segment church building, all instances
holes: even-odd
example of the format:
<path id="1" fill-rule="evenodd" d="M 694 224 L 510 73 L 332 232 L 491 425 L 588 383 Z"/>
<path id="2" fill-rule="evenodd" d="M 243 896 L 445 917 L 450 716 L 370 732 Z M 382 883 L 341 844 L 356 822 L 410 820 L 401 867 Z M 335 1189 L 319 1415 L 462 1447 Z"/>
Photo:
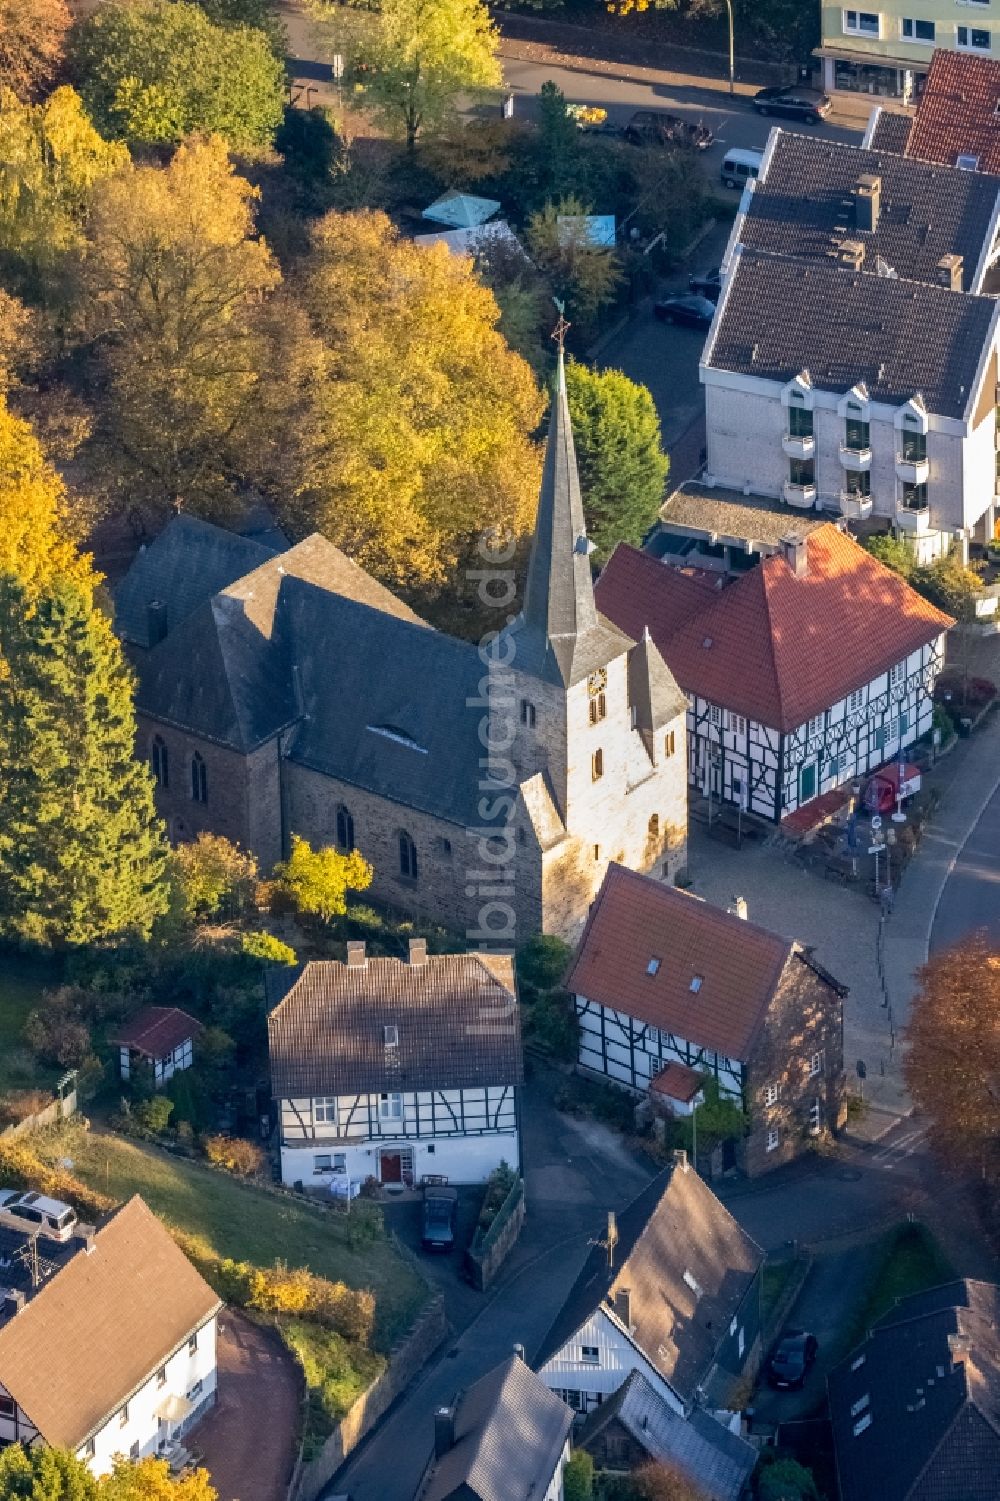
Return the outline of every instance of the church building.
<path id="1" fill-rule="evenodd" d="M 687 701 L 646 631 L 629 636 L 598 613 L 562 364 L 560 360 L 526 587 L 520 614 L 498 608 L 498 629 L 477 646 L 437 631 L 317 533 L 291 547 L 263 544 L 180 514 L 138 557 L 116 593 L 116 625 L 137 670 L 138 751 L 153 767 L 159 808 L 174 843 L 210 829 L 254 852 L 265 872 L 286 853 L 292 835 L 362 853 L 375 867 L 371 898 L 461 932 L 472 945 L 511 947 L 540 931 L 576 939 L 611 860 L 672 880 L 685 861 L 687 810 L 685 724 Z"/>

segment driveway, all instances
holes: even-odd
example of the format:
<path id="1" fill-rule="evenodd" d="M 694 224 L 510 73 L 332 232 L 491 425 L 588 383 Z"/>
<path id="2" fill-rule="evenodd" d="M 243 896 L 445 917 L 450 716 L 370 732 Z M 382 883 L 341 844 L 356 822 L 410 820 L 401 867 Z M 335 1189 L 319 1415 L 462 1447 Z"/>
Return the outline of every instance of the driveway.
<path id="1" fill-rule="evenodd" d="M 300 1379 L 297 1367 L 275 1332 L 258 1326 L 228 1308 L 220 1315 L 218 1349 L 219 1400 L 204 1421 L 191 1433 L 193 1447 L 200 1453 L 221 1501 L 274 1501 L 285 1494 L 294 1464 L 300 1413 Z"/>

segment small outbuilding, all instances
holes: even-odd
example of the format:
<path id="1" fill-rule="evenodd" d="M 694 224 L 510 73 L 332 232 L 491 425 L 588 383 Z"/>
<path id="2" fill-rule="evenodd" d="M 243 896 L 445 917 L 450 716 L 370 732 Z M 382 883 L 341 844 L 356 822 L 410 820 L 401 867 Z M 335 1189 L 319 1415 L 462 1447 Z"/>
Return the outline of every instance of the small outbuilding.
<path id="1" fill-rule="evenodd" d="M 194 1042 L 203 1029 L 202 1024 L 180 1008 L 149 1006 L 144 1008 L 108 1039 L 111 1043 L 118 1046 L 120 1075 L 123 1080 L 129 1080 L 138 1060 L 152 1065 L 155 1088 L 162 1088 L 174 1074 L 191 1066 L 193 1060 Z"/>

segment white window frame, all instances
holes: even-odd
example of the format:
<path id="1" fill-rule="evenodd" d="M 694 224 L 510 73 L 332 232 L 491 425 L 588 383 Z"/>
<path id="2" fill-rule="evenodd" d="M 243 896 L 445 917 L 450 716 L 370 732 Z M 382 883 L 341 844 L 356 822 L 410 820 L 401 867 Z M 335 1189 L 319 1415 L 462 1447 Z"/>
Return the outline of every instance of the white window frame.
<path id="1" fill-rule="evenodd" d="M 770 1152 L 777 1149 L 780 1144 L 780 1131 L 776 1126 L 768 1129 L 767 1135 L 766 1150 Z"/>
<path id="2" fill-rule="evenodd" d="M 403 1120 L 403 1098 L 402 1093 L 389 1092 L 380 1094 L 379 1103 L 379 1115 L 381 1120 L 398 1121 Z"/>
<path id="3" fill-rule="evenodd" d="M 900 18 L 900 32 L 902 39 L 919 44 L 932 46 L 936 46 L 936 22 L 925 18 Z M 917 35 L 917 25 L 929 26 L 932 33 L 930 37 Z M 906 30 L 909 25 L 910 31 Z"/>
<path id="4" fill-rule="evenodd" d="M 906 662 L 895 663 L 889 670 L 888 683 L 890 690 L 895 687 L 905 684 L 906 674 Z"/>
<path id="5" fill-rule="evenodd" d="M 593 1346 L 581 1345 L 580 1350 L 580 1363 L 592 1366 L 600 1366 L 600 1351 L 599 1346 Z"/>
<path id="6" fill-rule="evenodd" d="M 743 736 L 746 732 L 746 720 L 744 716 L 738 714 L 733 711 L 726 711 L 726 728 L 730 731 Z"/>
<path id="7" fill-rule="evenodd" d="M 872 1414 L 869 1409 L 853 1424 L 853 1436 L 858 1437 L 872 1425 Z"/>
<path id="8" fill-rule="evenodd" d="M 807 739 L 811 739 L 823 733 L 825 728 L 825 712 L 818 715 L 814 716 L 807 722 L 806 729 L 806 735 Z"/>
<path id="9" fill-rule="evenodd" d="M 810 1058 L 809 1075 L 812 1079 L 822 1074 L 824 1066 L 824 1052 L 820 1050 L 813 1053 Z"/>
<path id="10" fill-rule="evenodd" d="M 882 18 L 880 12 L 869 12 L 859 9 L 850 8 L 842 10 L 842 27 L 844 34 L 862 36 L 870 38 L 882 38 Z M 874 17 L 877 23 L 875 30 L 861 25 L 861 16 Z M 852 16 L 854 18 L 853 25 L 850 20 Z"/>
<path id="11" fill-rule="evenodd" d="M 709 705 L 709 721 L 712 726 L 720 726 L 722 719 L 722 712 L 720 707 L 716 705 Z"/>
<path id="12" fill-rule="evenodd" d="M 846 701 L 846 709 L 848 713 L 853 713 L 857 712 L 863 708 L 865 704 L 865 697 L 866 691 L 864 687 L 849 694 Z"/>
<path id="13" fill-rule="evenodd" d="M 780 1083 L 767 1083 L 764 1088 L 764 1103 L 766 1108 L 772 1108 L 778 1103 L 780 1096 Z"/>
<path id="14" fill-rule="evenodd" d="M 338 1116 L 338 1097 L 316 1097 L 313 1101 L 313 1109 L 314 1123 L 336 1124 Z"/>
<path id="15" fill-rule="evenodd" d="M 992 51 L 992 35 L 988 28 L 963 25 L 956 25 L 956 50 L 966 51 L 979 55 L 990 55 Z M 976 45 L 973 41 L 973 34 L 985 35 L 987 39 L 987 46 Z M 966 41 L 961 40 L 963 32 L 965 35 Z"/>

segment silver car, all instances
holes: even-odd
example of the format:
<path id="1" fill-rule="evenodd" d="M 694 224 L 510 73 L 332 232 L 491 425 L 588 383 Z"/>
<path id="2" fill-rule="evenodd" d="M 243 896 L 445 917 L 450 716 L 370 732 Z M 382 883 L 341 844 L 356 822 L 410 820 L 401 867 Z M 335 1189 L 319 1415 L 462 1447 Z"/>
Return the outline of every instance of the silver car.
<path id="1" fill-rule="evenodd" d="M 36 1192 L 6 1189 L 0 1191 L 0 1225 L 30 1233 L 36 1233 L 42 1238 L 62 1243 L 72 1239 L 77 1223 L 77 1213 L 67 1204 Z"/>

